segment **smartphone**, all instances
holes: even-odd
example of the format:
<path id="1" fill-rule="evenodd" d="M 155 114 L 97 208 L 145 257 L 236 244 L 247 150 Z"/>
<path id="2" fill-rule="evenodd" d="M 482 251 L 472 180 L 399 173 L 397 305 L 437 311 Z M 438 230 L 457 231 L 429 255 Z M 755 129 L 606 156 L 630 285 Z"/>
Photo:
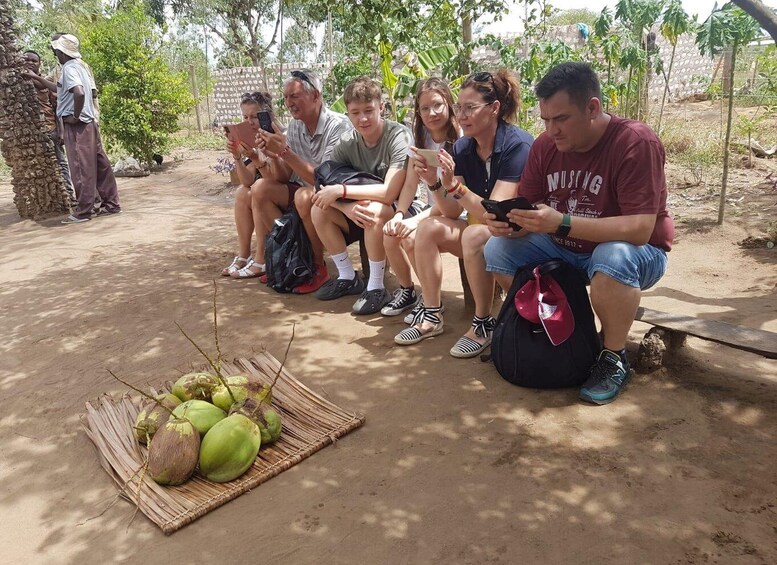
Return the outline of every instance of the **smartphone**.
<path id="1" fill-rule="evenodd" d="M 413 151 L 426 160 L 427 166 L 437 168 L 441 167 L 438 157 L 438 150 L 423 149 L 417 148 Z"/>
<path id="2" fill-rule="evenodd" d="M 506 222 L 515 231 L 519 231 L 521 227 L 508 219 L 507 213 L 514 209 L 529 210 L 537 210 L 536 206 L 532 205 L 525 197 L 518 197 L 502 201 L 498 201 L 483 199 L 481 203 L 485 210 L 490 213 L 494 214 L 499 221 Z"/>
<path id="3" fill-rule="evenodd" d="M 267 132 L 271 133 L 275 133 L 272 123 L 272 118 L 270 112 L 265 110 L 266 111 L 260 111 L 257 115 L 260 126 L 260 128 Z"/>
<path id="4" fill-rule="evenodd" d="M 256 147 L 256 132 L 250 125 L 248 122 L 239 122 L 241 123 L 224 125 L 224 129 L 229 139 L 233 141 L 237 141 L 243 143 L 246 147 L 251 148 Z"/>

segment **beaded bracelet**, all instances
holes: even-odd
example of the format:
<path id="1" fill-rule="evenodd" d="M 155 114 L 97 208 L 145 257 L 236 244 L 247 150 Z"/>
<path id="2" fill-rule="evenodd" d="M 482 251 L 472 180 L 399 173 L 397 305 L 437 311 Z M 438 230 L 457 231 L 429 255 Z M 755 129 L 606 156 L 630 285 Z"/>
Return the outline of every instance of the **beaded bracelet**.
<path id="1" fill-rule="evenodd" d="M 452 194 L 452 196 L 455 200 L 459 200 L 460 199 L 466 194 L 467 190 L 468 190 L 466 186 L 461 183 L 459 183 L 459 184 L 456 191 Z"/>
<path id="2" fill-rule="evenodd" d="M 278 157 L 281 158 L 285 156 L 288 152 L 290 150 L 290 146 L 287 144 L 282 151 L 277 154 Z"/>

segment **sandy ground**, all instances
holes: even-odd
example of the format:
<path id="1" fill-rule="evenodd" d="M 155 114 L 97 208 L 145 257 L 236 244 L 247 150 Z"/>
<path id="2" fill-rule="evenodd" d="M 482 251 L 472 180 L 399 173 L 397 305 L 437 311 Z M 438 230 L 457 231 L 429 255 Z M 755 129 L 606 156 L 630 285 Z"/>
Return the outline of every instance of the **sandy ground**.
<path id="1" fill-rule="evenodd" d="M 618 401 L 604 408 L 580 404 L 575 390 L 537 391 L 512 387 L 480 360 L 455 360 L 446 352 L 468 325 L 455 261 L 446 259 L 446 333 L 417 347 L 395 348 L 391 338 L 404 326 L 400 320 L 352 318 L 349 299 L 322 304 L 313 298 L 275 294 L 256 281 L 234 281 L 215 276 L 235 251 L 231 205 L 219 178 L 208 169 L 217 154 L 202 151 L 147 178 L 119 181 L 125 214 L 64 227 L 57 220 L 19 221 L 8 184 L 0 184 L 1 311 L 0 348 L 0 561 L 7 563 L 417 563 L 777 563 L 777 362 L 691 338 L 663 370 L 636 376 Z M 168 537 L 141 515 L 128 528 L 133 506 L 122 500 L 97 518 L 116 493 L 78 422 L 86 401 L 104 393 L 126 390 L 106 373 L 108 367 L 137 385 L 158 384 L 202 362 L 174 325 L 175 320 L 211 350 L 211 280 L 218 282 L 222 349 L 227 357 L 248 355 L 264 347 L 281 358 L 294 321 L 298 331 L 286 367 L 307 385 L 343 406 L 367 414 L 365 426 L 279 476 Z M 732 194 L 734 211 L 725 227 L 714 227 L 714 198 L 682 191 L 671 193 L 681 224 L 667 275 L 643 300 L 644 306 L 777 331 L 777 249 L 744 249 L 736 243 L 749 235 L 763 235 L 763 218 L 775 218 L 776 190 L 755 184 Z M 635 323 L 629 344 L 632 354 L 647 326 Z"/>

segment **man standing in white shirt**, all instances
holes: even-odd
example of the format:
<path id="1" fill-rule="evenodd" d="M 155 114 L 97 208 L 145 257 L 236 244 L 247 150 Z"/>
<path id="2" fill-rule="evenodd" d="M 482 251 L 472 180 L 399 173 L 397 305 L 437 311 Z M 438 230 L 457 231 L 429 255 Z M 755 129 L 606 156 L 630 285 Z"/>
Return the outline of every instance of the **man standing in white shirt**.
<path id="1" fill-rule="evenodd" d="M 102 203 L 96 213 L 100 215 L 113 215 L 121 212 L 116 181 L 108 158 L 103 148 L 97 123 L 90 78 L 87 70 L 80 62 L 79 41 L 74 35 L 65 34 L 50 43 L 62 67 L 62 73 L 57 83 L 57 117 L 63 124 L 64 140 L 73 184 L 78 201 L 76 209 L 62 223 L 82 223 L 91 219 L 97 195 Z"/>

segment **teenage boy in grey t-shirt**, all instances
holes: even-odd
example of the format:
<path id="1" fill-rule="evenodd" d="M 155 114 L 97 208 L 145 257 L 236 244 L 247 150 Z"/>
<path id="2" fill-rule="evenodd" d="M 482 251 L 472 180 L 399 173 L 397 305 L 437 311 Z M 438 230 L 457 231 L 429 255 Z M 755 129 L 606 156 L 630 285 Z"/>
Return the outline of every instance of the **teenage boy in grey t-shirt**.
<path id="1" fill-rule="evenodd" d="M 405 126 L 382 118 L 383 105 L 379 86 L 370 77 L 360 77 L 346 87 L 344 95 L 348 116 L 355 129 L 345 133 L 332 153 L 332 160 L 347 164 L 358 170 L 371 173 L 384 181 L 376 184 L 323 186 L 314 196 L 313 220 L 316 230 L 338 269 L 338 278 L 329 281 L 316 292 L 317 299 L 330 300 L 347 295 L 361 295 L 352 308 L 355 314 L 372 314 L 378 312 L 390 299 L 383 282 L 386 258 L 383 242 L 383 226 L 394 214 L 392 206 L 402 188 L 406 172 L 408 150 L 411 144 L 411 134 Z M 356 274 L 347 252 L 347 245 L 359 239 L 363 232 L 371 272 L 367 284 Z"/>

